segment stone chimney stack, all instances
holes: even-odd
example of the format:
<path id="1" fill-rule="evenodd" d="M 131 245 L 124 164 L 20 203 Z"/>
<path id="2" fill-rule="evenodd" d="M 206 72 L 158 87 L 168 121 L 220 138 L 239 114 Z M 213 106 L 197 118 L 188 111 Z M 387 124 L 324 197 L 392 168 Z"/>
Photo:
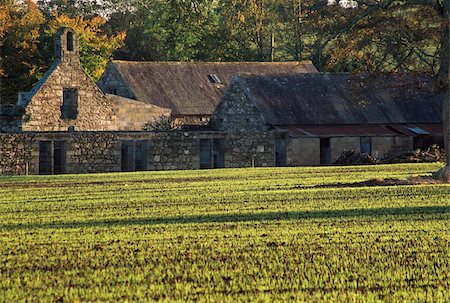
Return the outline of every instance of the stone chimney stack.
<path id="1" fill-rule="evenodd" d="M 54 37 L 55 55 L 55 59 L 63 61 L 75 61 L 79 62 L 79 42 L 78 37 L 74 30 L 68 27 L 61 27 L 57 32 Z"/>

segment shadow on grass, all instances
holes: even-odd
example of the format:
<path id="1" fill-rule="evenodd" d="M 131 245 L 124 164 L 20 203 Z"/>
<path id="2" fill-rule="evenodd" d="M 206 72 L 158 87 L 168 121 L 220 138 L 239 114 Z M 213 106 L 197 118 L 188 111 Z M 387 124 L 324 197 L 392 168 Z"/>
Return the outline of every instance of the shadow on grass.
<path id="1" fill-rule="evenodd" d="M 400 216 L 417 215 L 428 216 L 438 214 L 450 214 L 450 206 L 427 206 L 425 207 L 383 208 L 363 209 L 331 210 L 309 211 L 275 212 L 242 213 L 228 214 L 219 214 L 153 218 L 134 218 L 112 219 L 86 221 L 64 222 L 33 223 L 25 224 L 0 224 L 0 230 L 31 229 L 73 228 L 106 227 L 111 227 L 141 225 L 178 224 L 222 223 L 264 221 L 293 220 L 323 219 L 328 218 L 368 217 L 391 216 Z"/>

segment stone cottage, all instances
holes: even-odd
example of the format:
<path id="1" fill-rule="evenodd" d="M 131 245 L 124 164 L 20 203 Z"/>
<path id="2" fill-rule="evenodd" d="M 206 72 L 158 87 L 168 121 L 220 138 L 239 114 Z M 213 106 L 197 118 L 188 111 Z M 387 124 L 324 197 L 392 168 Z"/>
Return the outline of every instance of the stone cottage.
<path id="1" fill-rule="evenodd" d="M 257 132 L 275 132 L 276 165 L 284 166 L 332 164 L 345 149 L 368 153 L 378 158 L 382 158 L 391 153 L 410 151 L 415 147 L 441 141 L 443 130 L 441 117 L 444 95 L 434 92 L 433 78 L 422 74 L 383 74 L 375 75 L 325 74 L 300 74 L 281 76 L 260 76 L 244 75 L 236 76 L 228 88 L 224 96 L 211 117 L 211 127 L 217 131 L 238 133 Z"/>
<path id="2" fill-rule="evenodd" d="M 141 130 L 144 123 L 150 120 L 158 118 L 163 115 L 169 115 L 171 110 L 115 96 L 104 94 L 85 72 L 81 66 L 79 58 L 79 42 L 77 34 L 70 28 L 65 27 L 59 29 L 55 36 L 54 42 L 55 54 L 55 60 L 50 68 L 29 93 L 19 93 L 17 107 L 23 114 L 16 127 L 4 125 L 9 121 L 5 118 L 2 119 L 3 123 L 2 131 L 18 129 L 22 131 L 66 131 L 70 129 L 84 131 L 131 130 Z"/>
<path id="3" fill-rule="evenodd" d="M 104 93 L 113 94 L 162 107 L 172 109 L 172 117 L 177 125 L 206 125 L 212 113 L 219 102 L 226 88 L 235 74 L 242 73 L 249 73 L 257 75 L 282 74 L 317 73 L 317 70 L 310 61 L 296 62 L 200 62 L 196 63 L 188 62 L 147 62 L 111 61 L 107 67 L 104 73 L 97 83 Z"/>

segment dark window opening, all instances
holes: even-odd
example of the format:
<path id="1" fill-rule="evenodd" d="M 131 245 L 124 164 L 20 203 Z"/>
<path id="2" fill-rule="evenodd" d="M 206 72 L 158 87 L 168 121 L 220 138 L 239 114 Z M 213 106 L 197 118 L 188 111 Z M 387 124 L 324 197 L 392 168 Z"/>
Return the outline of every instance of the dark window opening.
<path id="1" fill-rule="evenodd" d="M 123 142 L 122 140 L 121 157 L 121 171 L 124 172 L 128 172 L 133 171 L 133 141 L 129 140 L 124 140 Z"/>
<path id="2" fill-rule="evenodd" d="M 117 89 L 115 88 L 110 88 L 109 91 L 110 94 L 117 95 Z"/>
<path id="3" fill-rule="evenodd" d="M 137 140 L 135 143 L 135 171 L 143 171 L 147 170 L 148 149 L 148 141 L 146 140 Z"/>
<path id="4" fill-rule="evenodd" d="M 69 51 L 73 51 L 74 49 L 74 44 L 73 33 L 69 31 L 70 32 L 67 32 L 66 40 L 67 44 L 66 49 Z"/>
<path id="5" fill-rule="evenodd" d="M 277 138 L 275 142 L 275 153 L 276 157 L 275 161 L 276 166 L 280 167 L 285 166 L 287 166 L 286 146 L 286 139 L 284 138 Z"/>
<path id="6" fill-rule="evenodd" d="M 372 151 L 372 142 L 371 137 L 360 137 L 360 151 L 361 153 L 365 153 L 371 155 Z"/>
<path id="7" fill-rule="evenodd" d="M 212 149 L 211 140 L 209 139 L 201 139 L 200 142 L 200 167 L 201 169 L 205 169 L 212 168 L 212 154 L 211 156 Z"/>
<path id="8" fill-rule="evenodd" d="M 78 90 L 76 89 L 64 89 L 63 94 L 63 103 L 61 107 L 61 118 L 64 119 L 76 119 L 78 114 Z"/>
<path id="9" fill-rule="evenodd" d="M 320 164 L 323 165 L 328 165 L 332 163 L 331 155 L 330 138 L 321 138 L 320 141 Z"/>

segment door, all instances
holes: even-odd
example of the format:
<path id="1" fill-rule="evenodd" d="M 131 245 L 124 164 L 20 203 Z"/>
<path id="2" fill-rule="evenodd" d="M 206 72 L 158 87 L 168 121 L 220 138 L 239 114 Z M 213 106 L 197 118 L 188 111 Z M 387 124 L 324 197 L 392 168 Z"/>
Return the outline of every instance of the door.
<path id="1" fill-rule="evenodd" d="M 53 145 L 53 173 L 56 174 L 62 174 L 66 172 L 66 142 L 62 141 L 55 141 Z"/>
<path id="2" fill-rule="evenodd" d="M 45 175 L 52 174 L 52 142 L 50 141 L 40 141 L 39 144 L 39 174 Z"/>
<path id="3" fill-rule="evenodd" d="M 331 156 L 330 138 L 321 138 L 320 141 L 320 164 L 323 165 L 330 165 L 332 161 Z"/>
<path id="4" fill-rule="evenodd" d="M 275 141 L 276 164 L 276 166 L 287 166 L 286 147 L 286 139 L 284 138 L 277 138 Z"/>
<path id="5" fill-rule="evenodd" d="M 201 139 L 200 142 L 200 168 L 202 169 L 206 169 L 211 168 L 212 163 L 211 154 L 212 148 L 210 139 Z"/>
<path id="6" fill-rule="evenodd" d="M 122 172 L 126 172 L 133 171 L 132 159 L 133 157 L 133 141 L 131 140 L 124 140 L 123 142 L 122 140 L 121 157 L 121 170 Z"/>
<path id="7" fill-rule="evenodd" d="M 224 162 L 224 139 L 213 139 L 213 168 L 223 168 L 225 167 Z"/>
<path id="8" fill-rule="evenodd" d="M 143 171 L 147 170 L 148 148 L 148 141 L 146 140 L 139 140 L 135 141 L 135 171 Z"/>

